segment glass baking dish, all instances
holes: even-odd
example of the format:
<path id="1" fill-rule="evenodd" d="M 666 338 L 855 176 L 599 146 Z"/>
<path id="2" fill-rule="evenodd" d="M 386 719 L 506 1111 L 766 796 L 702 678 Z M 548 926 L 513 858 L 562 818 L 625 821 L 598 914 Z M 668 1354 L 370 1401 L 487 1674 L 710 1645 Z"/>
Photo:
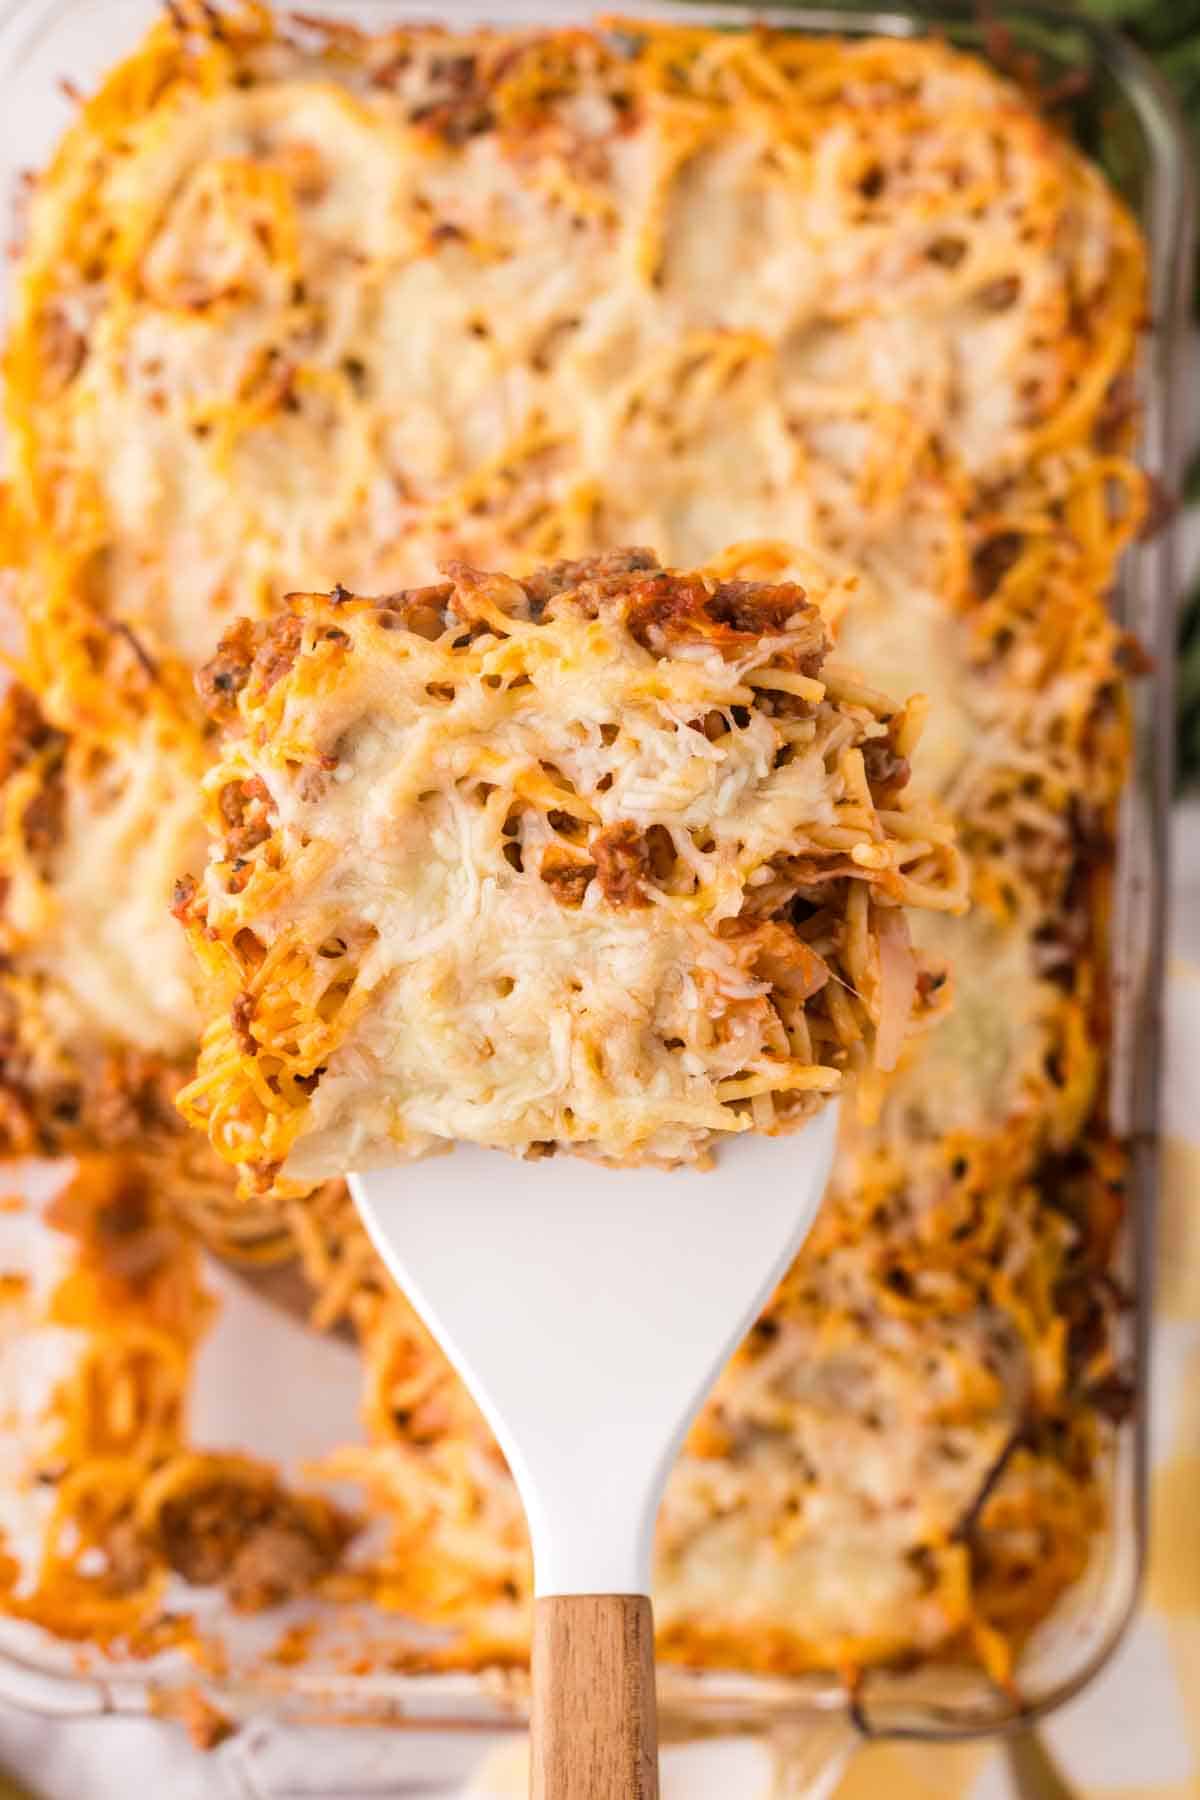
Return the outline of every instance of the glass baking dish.
<path id="1" fill-rule="evenodd" d="M 667 1732 L 676 1740 L 730 1731 L 796 1732 L 824 1742 L 835 1720 L 862 1734 L 948 1739 L 1020 1725 L 1066 1701 L 1091 1679 L 1115 1647 L 1136 1600 L 1145 1542 L 1145 1441 L 1150 1291 L 1149 1256 L 1155 1202 L 1167 810 L 1171 786 L 1175 549 L 1170 525 L 1128 553 L 1113 605 L 1154 658 L 1135 698 L 1136 763 L 1120 826 L 1113 952 L 1112 1117 L 1132 1149 L 1131 1215 L 1116 1274 L 1135 1299 L 1126 1324 L 1140 1398 L 1108 1469 L 1109 1522 L 1083 1579 L 1028 1646 L 1019 1671 L 1021 1706 L 972 1669 L 934 1665 L 868 1674 L 852 1698 L 832 1676 L 785 1679 L 661 1670 L 661 1698 Z M 1152 315 L 1145 350 L 1142 460 L 1170 493 L 1181 478 L 1182 431 L 1172 367 L 1185 341 L 1193 202 L 1189 150 L 1171 99 L 1149 63 L 1113 33 L 1080 19 L 1034 8 L 988 8 L 986 25 L 971 6 L 879 11 L 635 4 L 621 13 L 737 26 L 756 21 L 807 32 L 911 36 L 937 31 L 991 59 L 1033 55 L 1052 81 L 1080 70 L 1090 77 L 1078 109 L 1079 134 L 1124 193 L 1140 221 L 1151 251 Z M 400 1627 L 343 1614 L 316 1618 L 313 1650 L 301 1667 L 281 1667 L 263 1655 L 280 1626 L 228 1622 L 228 1670 L 204 1684 L 219 1706 L 235 1717 L 276 1723 L 496 1730 L 522 1724 L 522 1685 L 498 1677 L 347 1672 L 364 1647 Z M 227 1308 L 202 1372 L 197 1435 L 295 1462 L 320 1448 L 320 1431 L 352 1436 L 352 1373 L 344 1347 L 317 1339 L 241 1295 L 218 1273 Z M 14 193 L 21 169 L 41 163 L 71 112 L 64 81 L 86 87 L 134 42 L 157 10 L 152 0 L 0 0 L 0 86 L 6 112 L 0 186 Z M 0 1622 L 0 1699 L 61 1715 L 151 1710 L 169 1686 L 196 1682 L 191 1664 L 110 1665 L 5 1619 Z M 467 0 L 448 9 L 450 20 L 555 23 L 585 14 L 555 0 Z M 266 1399 L 256 1408 L 241 1376 L 250 1363 L 305 1386 L 306 1418 L 295 1430 Z M 376 27 L 431 11 L 402 0 L 319 0 L 322 16 Z M 314 1421 L 308 1396 L 330 1396 L 331 1418 Z M 348 1792 L 345 1750 L 338 1756 L 339 1792 Z"/>

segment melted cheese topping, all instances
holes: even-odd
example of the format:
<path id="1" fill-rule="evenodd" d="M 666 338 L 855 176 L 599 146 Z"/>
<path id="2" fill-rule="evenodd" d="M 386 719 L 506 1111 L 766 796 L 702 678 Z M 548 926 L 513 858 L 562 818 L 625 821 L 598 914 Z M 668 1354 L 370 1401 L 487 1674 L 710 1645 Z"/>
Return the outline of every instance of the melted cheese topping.
<path id="1" fill-rule="evenodd" d="M 378 592 L 428 578 L 447 553 L 507 569 L 620 543 L 648 543 L 675 567 L 702 565 L 737 539 L 772 538 L 864 564 L 901 529 L 910 576 L 942 582 L 956 514 L 952 489 L 928 485 L 920 505 L 941 521 L 931 534 L 910 529 L 908 479 L 931 454 L 982 488 L 1019 474 L 1124 292 L 1128 226 L 1095 176 L 980 65 L 936 45 L 905 45 L 903 77 L 871 45 L 831 44 L 799 55 L 751 40 L 637 36 L 632 55 L 587 38 L 527 40 L 463 38 L 455 75 L 438 34 L 398 33 L 355 62 L 322 58 L 279 38 L 195 59 L 164 31 L 146 54 L 160 91 L 95 172 L 91 206 L 122 221 L 118 245 L 81 265 L 66 250 L 79 194 L 70 183 L 39 198 L 18 303 L 17 340 L 50 341 L 68 375 L 41 363 L 38 437 L 29 447 L 40 506 L 65 530 L 100 510 L 110 553 L 90 578 L 90 605 L 128 620 L 153 650 L 201 660 L 233 613 L 266 611 L 288 587 Z"/>
<path id="2" fill-rule="evenodd" d="M 948 799 L 962 768 L 979 755 L 986 701 L 986 684 L 974 679 L 969 660 L 969 631 L 966 623 L 948 615 L 943 597 L 912 584 L 862 583 L 839 625 L 837 639 L 838 654 L 860 670 L 871 685 L 888 686 L 897 693 L 926 695 L 931 703 L 921 742 L 921 758 L 913 776 L 921 793 Z"/>
<path id="3" fill-rule="evenodd" d="M 196 774 L 179 765 L 150 729 L 114 751 L 90 752 L 78 745 L 69 752 L 62 822 L 46 868 L 40 873 L 25 855 L 15 862 L 5 920 L 25 969 L 53 983 L 44 1001 L 49 1021 L 64 1044 L 93 1036 L 128 1043 L 143 1051 L 180 1057 L 194 1041 L 198 1026 L 192 971 L 168 909 L 179 870 L 201 864 L 204 837 L 191 786 Z"/>
<path id="4" fill-rule="evenodd" d="M 972 1133 L 987 1116 L 1010 1118 L 1027 1104 L 1027 1085 L 1045 1051 L 1047 1024 L 1058 1003 L 1057 991 L 1036 976 L 1022 932 L 1000 929 L 981 912 L 962 919 L 947 919 L 930 926 L 923 918 L 913 926 L 914 942 L 954 971 L 955 999 L 943 1026 L 914 1044 L 885 1100 L 883 1130 L 900 1146 L 913 1140 L 939 1139 L 952 1132 Z"/>

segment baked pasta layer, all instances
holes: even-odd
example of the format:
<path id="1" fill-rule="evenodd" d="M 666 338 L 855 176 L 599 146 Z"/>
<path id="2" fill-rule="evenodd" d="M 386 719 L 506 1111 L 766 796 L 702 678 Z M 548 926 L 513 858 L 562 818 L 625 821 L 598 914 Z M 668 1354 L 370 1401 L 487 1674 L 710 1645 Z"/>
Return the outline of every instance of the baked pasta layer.
<path id="1" fill-rule="evenodd" d="M 1103 1124 L 1111 822 L 1128 755 L 1120 643 L 1104 601 L 1143 506 L 1142 481 L 1128 461 L 1145 274 L 1137 230 L 1106 184 L 1013 84 L 943 45 L 646 26 L 494 34 L 300 29 L 253 9 L 179 5 L 82 111 L 33 195 L 6 366 L 15 467 L 4 523 L 29 636 L 28 676 L 51 727 L 126 757 L 152 714 L 165 738 L 202 732 L 190 676 L 235 616 L 271 613 L 285 587 L 382 593 L 431 582 L 445 557 L 524 574 L 541 562 L 646 542 L 669 567 L 705 566 L 739 542 L 728 578 L 855 584 L 834 652 L 876 686 L 931 695 L 930 718 L 910 792 L 947 805 L 970 868 L 971 914 L 917 926 L 923 949 L 955 966 L 954 1010 L 875 1084 L 873 1117 L 849 1127 L 832 1196 L 801 1260 L 726 1375 L 672 1480 L 657 1585 L 667 1655 L 786 1670 L 965 1652 L 1006 1678 L 1013 1650 L 1081 1570 L 1103 1511 L 1109 1416 L 1124 1405 L 1106 1266 L 1121 1207 L 1122 1161 Z M 529 1581 L 520 1508 L 487 1431 L 330 1193 L 268 1209 L 302 1248 L 327 1320 L 346 1308 L 361 1330 L 371 1447 L 340 1453 L 392 1522 L 379 1592 L 389 1603 L 459 1626 L 465 1659 L 523 1655 Z M 5 973 L 36 994 L 66 972 L 24 941 Z M 46 1116 L 55 1088 L 26 1078 L 25 1112 Z M 79 1053 L 48 1034 L 50 1063 Z"/>
<path id="2" fill-rule="evenodd" d="M 86 106 L 33 197 L 7 360 L 18 518 L 33 534 L 27 610 L 54 625 L 49 686 L 66 693 L 77 676 L 99 716 L 116 703 L 90 680 L 97 661 L 136 646 L 159 687 L 208 654 L 233 616 L 269 612 L 285 590 L 381 592 L 426 581 L 447 555 L 505 570 L 624 544 L 648 544 L 672 567 L 701 567 L 739 538 L 778 540 L 877 567 L 898 590 L 963 588 L 982 498 L 1031 487 L 1028 524 L 1050 472 L 1060 503 L 1083 506 L 1100 474 L 1077 457 L 1131 353 L 1142 304 L 1137 232 L 1102 180 L 1002 79 L 946 46 L 636 26 L 524 33 L 308 33 L 251 5 L 226 8 L 216 30 L 199 5 L 177 6 Z"/>

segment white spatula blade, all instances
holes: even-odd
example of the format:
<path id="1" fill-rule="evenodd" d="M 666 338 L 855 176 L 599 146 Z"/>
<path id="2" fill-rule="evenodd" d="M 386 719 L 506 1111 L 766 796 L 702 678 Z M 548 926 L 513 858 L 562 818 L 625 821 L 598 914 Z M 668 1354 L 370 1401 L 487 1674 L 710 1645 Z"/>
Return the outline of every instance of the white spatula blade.
<path id="1" fill-rule="evenodd" d="M 714 1171 L 616 1170 L 565 1156 L 528 1163 L 497 1153 L 463 1146 L 445 1156 L 350 1178 L 354 1198 L 379 1253 L 471 1389 L 508 1458 L 530 1521 L 538 1595 L 648 1593 L 654 1520 L 663 1486 L 687 1428 L 723 1366 L 797 1251 L 817 1212 L 835 1149 L 837 1107 L 830 1104 L 795 1136 L 771 1139 L 749 1134 L 722 1146 Z"/>

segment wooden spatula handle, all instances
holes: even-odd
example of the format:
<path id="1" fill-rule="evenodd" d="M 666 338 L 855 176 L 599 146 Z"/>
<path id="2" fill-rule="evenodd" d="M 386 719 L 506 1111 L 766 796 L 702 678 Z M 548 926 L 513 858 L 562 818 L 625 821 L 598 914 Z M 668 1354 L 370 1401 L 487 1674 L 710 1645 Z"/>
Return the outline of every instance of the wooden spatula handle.
<path id="1" fill-rule="evenodd" d="M 536 1601 L 533 1648 L 533 1698 L 531 1744 L 531 1800 L 656 1800 L 659 1794 L 653 1622 L 650 1601 L 642 1595 L 573 1595 L 544 1598 Z"/>

